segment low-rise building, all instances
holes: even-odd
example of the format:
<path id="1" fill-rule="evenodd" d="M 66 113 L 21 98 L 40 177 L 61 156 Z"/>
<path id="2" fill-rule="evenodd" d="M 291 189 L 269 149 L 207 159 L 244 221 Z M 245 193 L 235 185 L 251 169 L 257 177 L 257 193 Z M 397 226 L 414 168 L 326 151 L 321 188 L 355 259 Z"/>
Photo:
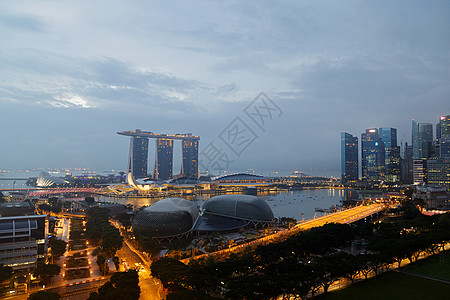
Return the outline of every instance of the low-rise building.
<path id="1" fill-rule="evenodd" d="M 413 193 L 413 198 L 419 199 L 423 200 L 426 210 L 438 210 L 443 211 L 450 210 L 450 193 L 446 191 L 445 187 L 418 186 L 417 186 L 414 195 Z"/>
<path id="2" fill-rule="evenodd" d="M 31 269 L 40 264 L 44 264 L 46 259 L 48 243 L 47 237 L 48 233 L 48 228 L 47 215 L 18 215 L 14 216 L 0 217 L 0 263 L 11 267 L 15 270 L 22 269 Z"/>

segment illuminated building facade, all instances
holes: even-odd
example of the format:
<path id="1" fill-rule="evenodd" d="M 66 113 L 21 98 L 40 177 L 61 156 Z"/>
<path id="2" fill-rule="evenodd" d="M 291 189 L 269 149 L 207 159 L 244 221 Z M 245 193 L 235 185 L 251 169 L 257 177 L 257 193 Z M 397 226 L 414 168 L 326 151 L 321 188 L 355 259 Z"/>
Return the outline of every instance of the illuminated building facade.
<path id="1" fill-rule="evenodd" d="M 441 186 L 446 187 L 449 192 L 450 190 L 450 159 L 445 159 L 439 158 L 441 159 L 431 159 L 427 161 L 427 179 L 428 185 L 433 186 Z"/>
<path id="2" fill-rule="evenodd" d="M 130 144 L 130 148 L 128 166 L 128 172 L 131 172 L 135 178 L 143 178 L 147 177 L 148 165 L 148 139 L 137 136 L 131 138 Z"/>
<path id="3" fill-rule="evenodd" d="M 137 129 L 134 131 L 128 131 L 118 132 L 118 134 L 131 137 L 128 165 L 128 171 L 127 180 L 130 185 L 141 189 L 145 189 L 134 179 L 147 177 L 148 151 L 148 139 L 152 138 L 156 139 L 156 155 L 154 175 L 156 180 L 167 180 L 173 178 L 173 140 L 182 140 L 182 165 L 181 176 L 196 180 L 198 179 L 198 147 L 200 137 L 190 133 L 184 134 L 159 134 Z"/>
<path id="4" fill-rule="evenodd" d="M 423 159 L 421 160 L 414 160 L 413 163 L 413 173 L 414 175 L 413 182 L 415 185 L 419 185 L 426 184 L 427 182 L 427 160 Z"/>
<path id="5" fill-rule="evenodd" d="M 444 135 L 440 138 L 439 143 L 439 157 L 443 159 L 450 159 L 450 135 Z"/>
<path id="6" fill-rule="evenodd" d="M 396 182 L 400 181 L 400 148 L 397 144 L 397 129 L 393 128 L 389 128 L 383 127 L 385 128 L 379 128 L 379 136 L 384 143 L 385 149 L 385 180 L 391 182 Z"/>
<path id="7" fill-rule="evenodd" d="M 342 183 L 353 182 L 358 181 L 358 139 L 357 137 L 345 132 L 341 132 L 341 177 Z"/>
<path id="8" fill-rule="evenodd" d="M 46 259 L 48 242 L 47 238 L 48 232 L 48 226 L 47 215 L 21 215 L 17 216 L 0 217 L 0 264 L 11 267 L 15 270 L 35 268 L 37 265 L 44 264 Z"/>
<path id="9" fill-rule="evenodd" d="M 384 143 L 379 136 L 378 129 L 374 128 L 370 129 L 367 129 L 366 132 L 361 135 L 362 149 L 362 177 L 363 181 L 371 182 L 375 182 L 379 181 L 384 180 L 385 174 L 385 148 Z"/>
<path id="10" fill-rule="evenodd" d="M 162 138 L 158 138 L 156 141 L 156 154 L 154 174 L 154 178 L 158 180 L 167 180 L 172 178 L 173 166 L 173 140 L 169 139 Z"/>
<path id="11" fill-rule="evenodd" d="M 402 162 L 402 173 L 401 171 L 402 178 L 402 182 L 406 184 L 412 184 L 413 182 L 413 166 L 412 149 L 412 145 L 408 145 L 408 143 L 405 143 L 404 154 Z"/>
<path id="12" fill-rule="evenodd" d="M 444 159 L 450 159 L 450 115 L 446 116 L 441 116 L 439 122 L 436 126 L 437 153 L 438 155 L 437 156 Z"/>
<path id="13" fill-rule="evenodd" d="M 432 153 L 433 134 L 432 129 L 432 123 L 416 123 L 413 119 L 412 124 L 412 135 L 413 155 L 413 159 L 427 159 L 431 157 Z"/>
<path id="14" fill-rule="evenodd" d="M 198 140 L 194 140 L 190 139 L 191 140 L 182 140 L 182 175 L 186 177 L 191 178 L 198 179 Z"/>
<path id="15" fill-rule="evenodd" d="M 440 119 L 439 123 L 436 126 L 436 139 L 440 140 L 442 136 L 445 135 L 450 135 L 450 115 L 446 115 L 448 116 L 441 116 Z"/>

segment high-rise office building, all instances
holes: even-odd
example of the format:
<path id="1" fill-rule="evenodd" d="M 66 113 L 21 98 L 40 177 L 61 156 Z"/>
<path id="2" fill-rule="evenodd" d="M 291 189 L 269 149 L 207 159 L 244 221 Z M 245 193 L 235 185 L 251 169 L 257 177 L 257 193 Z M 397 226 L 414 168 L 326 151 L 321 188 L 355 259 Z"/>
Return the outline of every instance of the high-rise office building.
<path id="1" fill-rule="evenodd" d="M 416 123 L 413 119 L 412 124 L 412 135 L 413 155 L 413 159 L 429 159 L 432 155 L 433 134 L 432 129 L 432 123 Z"/>
<path id="2" fill-rule="evenodd" d="M 418 128 L 418 124 L 413 119 L 412 121 L 412 157 L 413 159 L 417 159 L 420 157 L 419 153 L 419 149 Z"/>
<path id="3" fill-rule="evenodd" d="M 402 178 L 402 182 L 406 184 L 412 184 L 413 182 L 413 166 L 412 149 L 412 145 L 408 145 L 408 143 L 405 143 L 404 153 L 402 163 L 402 173 L 401 171 Z"/>
<path id="4" fill-rule="evenodd" d="M 436 139 L 439 140 L 442 136 L 443 135 L 450 135 L 450 115 L 446 115 L 448 116 L 441 116 L 440 119 L 439 123 L 436 126 Z"/>
<path id="5" fill-rule="evenodd" d="M 445 134 L 444 136 L 443 134 L 439 140 L 439 157 L 443 159 L 450 159 L 450 134 Z"/>
<path id="6" fill-rule="evenodd" d="M 419 184 L 426 183 L 427 179 L 427 167 L 426 160 L 433 157 L 433 138 L 432 123 L 416 123 L 413 119 L 412 124 L 412 134 L 413 156 L 413 162 L 414 184 Z"/>
<path id="7" fill-rule="evenodd" d="M 447 159 L 450 159 L 450 115 L 446 116 L 441 116 L 439 122 L 436 126 L 436 157 Z"/>
<path id="8" fill-rule="evenodd" d="M 357 137 L 345 132 L 341 132 L 341 179 L 342 183 L 354 182 L 358 181 L 358 139 Z"/>
<path id="9" fill-rule="evenodd" d="M 194 179 L 198 179 L 198 140 L 190 139 L 182 140 L 182 175 Z"/>
<path id="10" fill-rule="evenodd" d="M 366 132 L 361 135 L 362 151 L 362 177 L 363 181 L 374 182 L 384 180 L 385 174 L 385 148 L 384 143 L 379 136 L 378 129 L 374 128 L 370 129 L 367 129 Z"/>
<path id="11" fill-rule="evenodd" d="M 157 138 L 156 141 L 156 154 L 154 174 L 154 178 L 160 180 L 167 180 L 172 178 L 173 166 L 173 139 Z"/>
<path id="12" fill-rule="evenodd" d="M 148 138 L 136 136 L 131 137 L 130 144 L 130 148 L 128 164 L 128 171 L 132 173 L 135 178 L 143 178 L 147 177 L 148 165 Z"/>
<path id="13" fill-rule="evenodd" d="M 420 160 L 413 160 L 413 171 L 414 177 L 413 182 L 416 186 L 417 185 L 427 184 L 427 160 L 423 159 L 418 159 Z"/>
<path id="14" fill-rule="evenodd" d="M 450 190 L 450 160 L 448 159 L 438 158 L 440 159 L 431 159 L 427 161 L 427 183 L 432 186 L 445 186 L 449 192 Z"/>
<path id="15" fill-rule="evenodd" d="M 397 144 L 397 129 L 393 128 L 379 128 L 379 136 L 384 143 L 385 149 L 385 180 L 391 182 L 396 182 L 400 181 L 400 148 Z"/>

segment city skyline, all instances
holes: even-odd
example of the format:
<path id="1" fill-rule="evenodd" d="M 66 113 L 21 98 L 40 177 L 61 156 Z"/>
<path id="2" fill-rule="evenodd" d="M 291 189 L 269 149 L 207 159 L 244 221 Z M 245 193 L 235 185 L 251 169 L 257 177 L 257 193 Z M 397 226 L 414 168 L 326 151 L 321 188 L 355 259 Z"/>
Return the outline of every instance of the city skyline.
<path id="1" fill-rule="evenodd" d="M 0 57 L 0 99 L 3 114 L 2 118 L 1 169 L 75 167 L 126 170 L 129 145 L 112 133 L 123 128 L 148 128 L 156 132 L 194 132 L 202 137 L 199 152 L 211 142 L 221 144 L 220 133 L 236 118 L 241 118 L 258 138 L 237 156 L 222 143 L 221 148 L 228 153 L 232 162 L 228 171 L 253 169 L 283 171 L 333 170 L 340 174 L 340 131 L 358 135 L 367 128 L 397 128 L 397 144 L 411 143 L 411 119 L 436 126 L 440 116 L 449 115 L 450 88 L 446 81 L 450 74 L 450 25 L 450 5 L 446 0 L 426 4 L 418 1 L 388 3 L 359 2 L 345 5 L 331 1 L 318 3 L 216 3 L 200 2 L 169 4 L 163 2 L 150 4 L 137 3 L 127 4 L 96 1 L 91 3 L 35 1 L 31 3 L 7 2 L 0 4 L 0 25 L 2 29 Z M 263 91 L 284 113 L 262 129 L 245 117 L 245 108 Z M 174 157 L 173 170 L 181 170 L 181 160 Z M 180 149 L 174 156 L 182 156 Z"/>

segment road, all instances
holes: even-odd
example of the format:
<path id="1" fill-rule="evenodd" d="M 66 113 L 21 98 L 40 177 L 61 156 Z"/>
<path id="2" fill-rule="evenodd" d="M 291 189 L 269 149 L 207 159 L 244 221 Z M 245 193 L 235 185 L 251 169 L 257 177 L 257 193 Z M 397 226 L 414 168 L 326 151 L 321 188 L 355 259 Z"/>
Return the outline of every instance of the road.
<path id="1" fill-rule="evenodd" d="M 140 258 L 129 246 L 125 241 L 122 247 L 116 254 L 122 261 L 126 262 L 121 264 L 124 266 L 124 269 L 131 268 L 139 268 L 139 285 L 141 288 L 140 300 L 156 300 L 165 299 L 162 284 L 151 276 L 150 271 L 147 263 Z"/>

